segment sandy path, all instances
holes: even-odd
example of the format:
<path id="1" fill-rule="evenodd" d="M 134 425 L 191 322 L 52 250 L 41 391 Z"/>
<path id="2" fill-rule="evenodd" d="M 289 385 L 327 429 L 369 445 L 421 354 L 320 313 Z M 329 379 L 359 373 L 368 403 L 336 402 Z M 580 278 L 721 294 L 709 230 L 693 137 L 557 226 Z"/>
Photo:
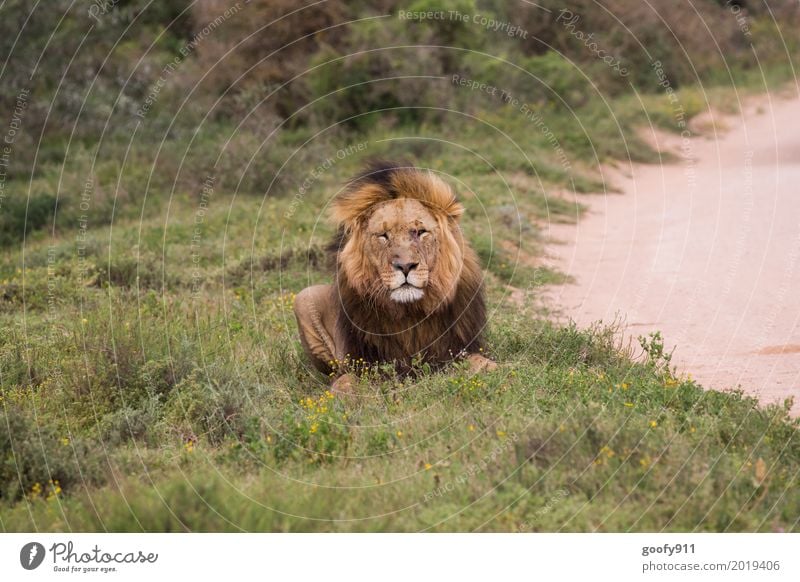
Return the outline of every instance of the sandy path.
<path id="1" fill-rule="evenodd" d="M 682 144 L 680 138 L 654 135 L 660 150 L 684 152 L 680 161 L 662 165 L 631 165 L 610 172 L 610 182 L 625 193 L 579 197 L 590 209 L 577 226 L 551 225 L 549 230 L 551 258 L 558 267 L 575 278 L 575 283 L 549 289 L 549 300 L 561 313 L 583 325 L 599 320 L 610 321 L 618 314 L 625 323 L 625 334 L 634 337 L 661 329 L 669 347 L 676 346 L 673 362 L 706 386 L 721 389 L 739 386 L 767 403 L 795 395 L 794 414 L 800 414 L 800 100 L 771 96 L 745 108 L 743 115 L 724 118 L 725 131 L 714 138 L 699 137 Z"/>

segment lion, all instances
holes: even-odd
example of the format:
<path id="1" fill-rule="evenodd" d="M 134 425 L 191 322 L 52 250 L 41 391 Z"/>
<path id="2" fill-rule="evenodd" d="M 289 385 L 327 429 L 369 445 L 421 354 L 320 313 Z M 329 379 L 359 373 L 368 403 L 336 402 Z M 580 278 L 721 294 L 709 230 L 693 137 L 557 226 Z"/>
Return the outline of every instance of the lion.
<path id="1" fill-rule="evenodd" d="M 458 222 L 464 210 L 447 183 L 431 172 L 398 163 L 374 162 L 350 183 L 332 202 L 330 214 L 339 232 L 328 248 L 336 274 L 335 284 L 310 286 L 296 296 L 294 307 L 303 348 L 315 368 L 333 377 L 332 392 L 351 393 L 354 378 L 348 370 L 347 362 L 363 364 L 392 363 L 401 374 L 411 372 L 414 363 L 426 363 L 437 369 L 458 358 L 467 358 L 474 372 L 495 369 L 497 364 L 483 355 L 483 332 L 486 325 L 486 311 L 482 271 L 476 254 L 464 239 Z"/>

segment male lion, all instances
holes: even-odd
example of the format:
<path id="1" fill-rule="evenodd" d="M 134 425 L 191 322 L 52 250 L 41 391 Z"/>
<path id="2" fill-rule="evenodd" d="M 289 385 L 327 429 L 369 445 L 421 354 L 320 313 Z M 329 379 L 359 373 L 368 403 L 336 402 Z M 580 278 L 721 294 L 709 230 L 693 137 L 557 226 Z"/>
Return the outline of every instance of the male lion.
<path id="1" fill-rule="evenodd" d="M 447 184 L 431 172 L 391 163 L 379 162 L 372 165 L 332 201 L 332 216 L 339 229 L 339 234 L 329 248 L 335 260 L 337 277 L 335 284 L 311 286 L 297 295 L 294 307 L 304 351 L 318 370 L 338 376 L 333 385 L 333 391 L 343 393 L 351 391 L 352 378 L 346 371 L 345 361 L 364 363 L 393 362 L 400 373 L 409 371 L 413 360 L 425 362 L 437 367 L 465 355 L 473 371 L 496 368 L 496 364 L 480 354 L 486 318 L 481 269 L 476 255 L 463 238 L 458 221 L 464 210 Z"/>

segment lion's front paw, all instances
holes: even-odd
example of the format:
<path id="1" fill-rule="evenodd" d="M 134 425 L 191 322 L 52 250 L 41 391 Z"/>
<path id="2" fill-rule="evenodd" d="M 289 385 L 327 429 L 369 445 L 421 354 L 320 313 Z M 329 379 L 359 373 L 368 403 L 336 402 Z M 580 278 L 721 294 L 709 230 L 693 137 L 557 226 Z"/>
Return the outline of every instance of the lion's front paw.
<path id="1" fill-rule="evenodd" d="M 354 387 L 356 380 L 352 374 L 344 374 L 338 377 L 333 383 L 330 390 L 334 395 L 342 396 L 347 395 L 352 395 L 354 392 Z"/>
<path id="2" fill-rule="evenodd" d="M 467 359 L 469 363 L 470 371 L 476 373 L 496 370 L 498 366 L 495 362 L 479 354 L 470 354 Z"/>

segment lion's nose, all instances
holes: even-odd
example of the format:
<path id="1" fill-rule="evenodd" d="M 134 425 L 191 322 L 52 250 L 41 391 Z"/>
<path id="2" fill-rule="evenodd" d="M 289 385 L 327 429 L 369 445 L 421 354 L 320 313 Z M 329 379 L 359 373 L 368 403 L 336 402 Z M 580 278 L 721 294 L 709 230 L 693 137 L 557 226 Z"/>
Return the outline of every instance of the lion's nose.
<path id="1" fill-rule="evenodd" d="M 406 276 L 415 268 L 418 266 L 418 263 L 413 263 L 409 262 L 405 263 L 396 260 L 392 262 L 394 269 L 401 271 Z"/>

